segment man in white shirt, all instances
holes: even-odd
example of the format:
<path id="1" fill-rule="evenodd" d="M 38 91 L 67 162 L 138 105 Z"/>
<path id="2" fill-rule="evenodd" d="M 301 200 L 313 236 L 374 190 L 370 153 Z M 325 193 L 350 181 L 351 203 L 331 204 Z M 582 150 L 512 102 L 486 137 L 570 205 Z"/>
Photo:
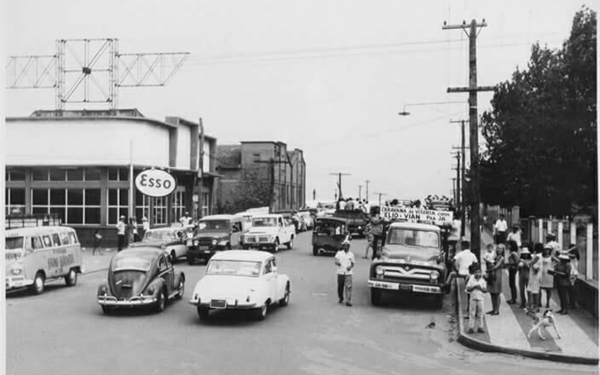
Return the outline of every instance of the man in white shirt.
<path id="1" fill-rule="evenodd" d="M 522 244 L 521 237 L 521 232 L 519 224 L 513 224 L 511 233 L 508 234 L 507 238 L 507 242 L 512 240 L 512 241 L 516 242 L 518 247 L 521 248 Z"/>
<path id="2" fill-rule="evenodd" d="M 347 306 L 352 306 L 351 300 L 352 282 L 352 272 L 355 262 L 355 258 L 353 253 L 349 251 L 350 243 L 348 238 L 342 242 L 342 250 L 338 251 L 335 257 L 335 263 L 337 267 L 337 282 L 339 302 L 341 305 L 345 298 Z"/>
<path id="3" fill-rule="evenodd" d="M 556 241 L 556 235 L 552 233 L 548 233 L 546 237 L 547 242 L 545 246 L 551 248 L 552 250 L 551 254 L 557 257 L 560 254 L 561 248 L 560 244 Z"/>
<path id="4" fill-rule="evenodd" d="M 125 241 L 125 232 L 126 228 L 125 221 L 125 216 L 120 216 L 120 220 L 116 226 L 118 237 L 118 251 L 121 251 L 124 245 Z"/>
<path id="5" fill-rule="evenodd" d="M 470 242 L 465 240 L 461 242 L 461 251 L 455 255 L 454 260 L 454 265 L 457 272 L 460 277 L 466 277 L 470 275 L 469 268 L 475 263 L 479 263 L 474 253 L 473 254 L 469 248 L 470 246 Z"/>
<path id="6" fill-rule="evenodd" d="M 507 223 L 503 214 L 500 214 L 499 217 L 494 226 L 494 239 L 496 244 L 505 244 L 506 242 L 508 227 Z"/>
<path id="7" fill-rule="evenodd" d="M 185 212 L 184 217 L 183 215 L 179 220 L 183 227 L 190 225 L 192 220 L 192 218 L 190 217 L 188 212 Z"/>

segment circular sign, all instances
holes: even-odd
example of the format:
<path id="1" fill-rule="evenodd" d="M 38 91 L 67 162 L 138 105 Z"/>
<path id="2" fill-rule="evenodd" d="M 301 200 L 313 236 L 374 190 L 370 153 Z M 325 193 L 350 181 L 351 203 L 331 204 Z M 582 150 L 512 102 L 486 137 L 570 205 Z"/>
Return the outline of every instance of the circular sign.
<path id="1" fill-rule="evenodd" d="M 160 170 L 151 169 L 142 172 L 138 174 L 135 180 L 136 188 L 145 195 L 155 197 L 163 197 L 172 193 L 176 187 L 175 179 L 168 173 Z"/>

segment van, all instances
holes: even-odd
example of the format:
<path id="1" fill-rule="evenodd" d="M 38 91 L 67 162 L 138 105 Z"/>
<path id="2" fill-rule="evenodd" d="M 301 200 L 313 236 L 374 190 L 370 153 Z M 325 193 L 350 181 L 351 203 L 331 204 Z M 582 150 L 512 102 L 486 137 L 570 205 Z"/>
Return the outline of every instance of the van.
<path id="1" fill-rule="evenodd" d="M 31 227 L 6 230 L 6 247 L 5 251 L 6 267 L 6 290 L 29 288 L 33 294 L 40 294 L 44 291 L 46 281 L 51 279 L 64 278 L 67 286 L 76 286 L 78 274 L 83 272 L 81 246 L 74 228 L 59 226 L 44 226 L 42 227 Z"/>

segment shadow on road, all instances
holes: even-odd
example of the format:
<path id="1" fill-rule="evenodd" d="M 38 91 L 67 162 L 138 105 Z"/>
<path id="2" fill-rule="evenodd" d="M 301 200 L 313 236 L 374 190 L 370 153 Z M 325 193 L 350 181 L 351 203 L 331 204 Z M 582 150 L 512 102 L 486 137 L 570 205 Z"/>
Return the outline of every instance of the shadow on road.
<path id="1" fill-rule="evenodd" d="M 254 310 L 211 310 L 209 317 L 206 319 L 200 320 L 197 314 L 194 314 L 190 321 L 190 323 L 206 326 L 227 327 L 243 327 L 252 326 L 257 324 L 268 323 L 268 321 L 276 316 L 281 308 L 275 304 L 274 306 L 270 307 L 264 322 L 258 321 L 256 318 L 256 314 Z"/>

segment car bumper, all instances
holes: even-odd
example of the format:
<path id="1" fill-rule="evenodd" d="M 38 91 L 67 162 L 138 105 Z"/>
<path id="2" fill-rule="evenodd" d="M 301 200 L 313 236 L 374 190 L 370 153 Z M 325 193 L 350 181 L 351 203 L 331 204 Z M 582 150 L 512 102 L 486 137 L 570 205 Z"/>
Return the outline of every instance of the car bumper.
<path id="1" fill-rule="evenodd" d="M 206 248 L 202 247 L 202 248 L 195 247 L 193 248 L 189 248 L 186 255 L 187 257 L 200 258 L 205 258 L 213 256 L 218 250 L 215 248 Z"/>
<path id="2" fill-rule="evenodd" d="M 133 297 L 128 300 L 119 300 L 113 296 L 103 295 L 105 296 L 98 296 L 97 300 L 100 305 L 105 306 L 125 307 L 146 306 L 151 305 L 157 303 L 157 298 L 153 296 L 137 297 Z"/>
<path id="3" fill-rule="evenodd" d="M 238 303 L 237 301 L 233 303 L 226 303 L 224 307 L 217 307 L 213 306 L 210 302 L 201 302 L 198 300 L 191 299 L 193 300 L 189 300 L 189 303 L 194 306 L 217 310 L 242 310 L 253 309 L 258 307 L 256 303 Z"/>
<path id="4" fill-rule="evenodd" d="M 33 280 L 29 280 L 24 278 L 25 277 L 7 277 L 5 280 L 6 290 L 20 289 L 31 285 L 35 282 Z"/>
<path id="5" fill-rule="evenodd" d="M 256 249 L 267 248 L 271 248 L 275 247 L 275 243 L 273 242 L 267 243 L 269 242 L 252 242 L 250 243 L 244 242 L 243 246 L 247 248 Z"/>
<path id="6" fill-rule="evenodd" d="M 442 294 L 444 293 L 442 289 L 439 285 L 426 285 L 407 282 L 393 282 L 374 280 L 368 280 L 368 286 L 371 288 L 409 292 L 420 294 Z"/>

